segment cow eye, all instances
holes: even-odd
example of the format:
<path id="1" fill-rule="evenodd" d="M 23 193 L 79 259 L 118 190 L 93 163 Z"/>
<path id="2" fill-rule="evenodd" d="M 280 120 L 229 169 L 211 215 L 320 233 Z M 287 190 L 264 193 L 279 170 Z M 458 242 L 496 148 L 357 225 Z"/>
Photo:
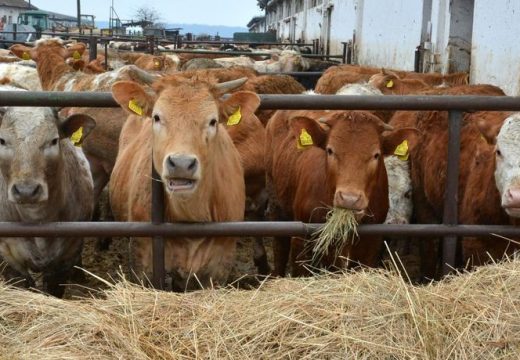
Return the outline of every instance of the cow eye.
<path id="1" fill-rule="evenodd" d="M 160 121 L 160 119 L 159 114 L 158 116 L 157 114 L 153 116 L 154 121 L 155 123 L 159 123 Z"/>
<path id="2" fill-rule="evenodd" d="M 332 148 L 328 147 L 327 146 L 327 150 L 326 148 L 327 155 L 332 156 L 333 154 L 333 152 Z"/>
<path id="3" fill-rule="evenodd" d="M 56 138 L 51 141 L 51 145 L 54 146 L 58 144 L 59 138 Z"/>
<path id="4" fill-rule="evenodd" d="M 5 139 L 1 138 L 0 139 L 0 145 L 5 146 L 6 144 L 6 143 Z"/>
<path id="5" fill-rule="evenodd" d="M 411 195 L 411 190 L 408 190 L 404 195 L 404 196 L 406 199 L 410 199 Z"/>
<path id="6" fill-rule="evenodd" d="M 500 150 L 498 149 L 496 149 L 496 155 L 500 157 L 502 156 L 502 154 Z"/>
<path id="7" fill-rule="evenodd" d="M 375 153 L 374 155 L 374 159 L 377 160 L 380 158 L 380 153 Z"/>
<path id="8" fill-rule="evenodd" d="M 216 119 L 212 119 L 211 121 L 210 119 L 209 126 L 211 127 L 215 127 L 217 125 L 217 121 Z"/>

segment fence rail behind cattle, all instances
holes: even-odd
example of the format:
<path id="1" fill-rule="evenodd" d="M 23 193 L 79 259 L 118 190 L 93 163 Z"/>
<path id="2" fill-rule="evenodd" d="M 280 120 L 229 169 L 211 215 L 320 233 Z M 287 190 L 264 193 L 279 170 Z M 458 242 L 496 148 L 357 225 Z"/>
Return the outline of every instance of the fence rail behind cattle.
<path id="1" fill-rule="evenodd" d="M 520 111 L 520 97 L 456 96 L 393 96 L 375 97 L 371 96 L 305 95 L 260 95 L 261 101 L 260 109 L 300 109 L 399 110 L 449 110 L 449 129 L 447 179 L 445 195 L 443 224 L 397 225 L 378 224 L 374 225 L 360 225 L 359 234 L 369 234 L 417 236 L 444 236 L 443 256 L 443 272 L 448 273 L 455 265 L 457 236 L 482 236 L 492 234 L 507 236 L 520 236 L 520 228 L 512 226 L 458 225 L 457 201 L 460 143 L 460 133 L 462 121 L 462 111 L 488 110 L 493 111 L 503 110 Z M 153 257 L 154 265 L 153 284 L 158 288 L 163 288 L 165 275 L 164 270 L 164 245 L 162 236 L 177 236 L 194 237 L 207 235 L 222 236 L 308 236 L 319 228 L 321 224 L 306 224 L 299 222 L 255 222 L 188 224 L 163 224 L 164 199 L 162 183 L 152 180 L 152 223 L 92 222 L 79 222 L 36 224 L 0 223 L 0 236 L 76 236 L 80 233 L 86 236 L 153 236 Z M 59 106 L 114 107 L 118 106 L 109 93 L 78 92 L 74 93 L 48 92 L 3 92 L 0 101 L 0 106 Z"/>

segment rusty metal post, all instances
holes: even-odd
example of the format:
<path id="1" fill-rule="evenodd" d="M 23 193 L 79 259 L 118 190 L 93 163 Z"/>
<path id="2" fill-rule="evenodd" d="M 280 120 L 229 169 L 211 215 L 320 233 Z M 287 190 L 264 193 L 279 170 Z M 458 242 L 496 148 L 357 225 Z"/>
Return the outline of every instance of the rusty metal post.
<path id="1" fill-rule="evenodd" d="M 347 62 L 347 47 L 348 43 L 346 42 L 342 42 L 342 48 L 343 46 L 342 55 L 342 60 L 343 64 L 346 64 Z"/>
<path id="2" fill-rule="evenodd" d="M 417 46 L 415 50 L 414 65 L 414 72 L 420 73 L 422 69 L 421 68 L 421 56 L 422 48 L 420 44 L 419 46 Z"/>
<path id="3" fill-rule="evenodd" d="M 154 236 L 152 239 L 153 276 L 152 280 L 153 286 L 157 289 L 164 289 L 165 273 L 164 246 L 164 240 L 162 236 Z M 153 159 L 152 161 L 152 205 L 151 214 L 152 224 L 157 225 L 164 222 L 164 190 L 162 182 L 161 183 L 160 178 L 153 165 Z"/>
<path id="4" fill-rule="evenodd" d="M 105 70 L 108 70 L 108 42 L 105 42 L 104 45 L 105 64 L 104 65 Z"/>
<path id="5" fill-rule="evenodd" d="M 91 36 L 89 39 L 89 61 L 92 61 L 96 59 L 97 57 L 97 50 L 98 38 L 95 36 Z"/>
<path id="6" fill-rule="evenodd" d="M 457 225 L 458 221 L 458 200 L 459 196 L 458 192 L 459 180 L 460 139 L 461 128 L 462 124 L 462 111 L 449 111 L 448 137 L 447 166 L 445 196 L 444 201 L 443 224 L 448 225 Z M 457 236 L 447 236 L 443 238 L 442 255 L 442 272 L 444 276 L 448 274 L 456 267 L 457 251 Z"/>
<path id="7" fill-rule="evenodd" d="M 154 55 L 155 47 L 155 41 L 154 36 L 147 36 L 146 38 L 148 46 L 148 50 L 149 54 Z"/>

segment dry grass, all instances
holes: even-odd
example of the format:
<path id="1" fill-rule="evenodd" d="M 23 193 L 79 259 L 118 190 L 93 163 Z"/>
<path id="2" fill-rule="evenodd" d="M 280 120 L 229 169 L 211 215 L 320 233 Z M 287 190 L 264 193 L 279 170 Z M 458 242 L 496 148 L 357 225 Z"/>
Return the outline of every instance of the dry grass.
<path id="1" fill-rule="evenodd" d="M 124 281 L 112 286 L 102 294 L 102 298 L 71 301 L 60 300 L 0 285 L 0 357 L 7 359 L 190 359 L 194 358 L 279 359 L 517 359 L 520 352 L 520 260 L 481 268 L 476 271 L 423 287 L 411 286 L 395 274 L 383 271 L 363 271 L 340 275 L 326 275 L 315 278 L 285 279 L 268 281 L 259 290 L 249 291 L 231 289 L 211 290 L 182 294 L 159 292 L 137 286 Z"/>
<path id="2" fill-rule="evenodd" d="M 313 236 L 312 245 L 313 243 L 313 262 L 321 260 L 323 256 L 329 255 L 328 254 L 329 249 L 335 249 L 335 257 L 340 256 L 344 248 L 349 242 L 353 244 L 357 236 L 357 224 L 355 213 L 351 210 L 333 207 L 329 211 L 326 216 L 326 222 Z"/>

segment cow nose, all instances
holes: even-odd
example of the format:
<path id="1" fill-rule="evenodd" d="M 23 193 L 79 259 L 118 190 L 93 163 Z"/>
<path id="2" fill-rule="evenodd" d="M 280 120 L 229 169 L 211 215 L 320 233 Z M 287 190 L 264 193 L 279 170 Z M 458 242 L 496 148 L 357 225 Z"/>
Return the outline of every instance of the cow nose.
<path id="1" fill-rule="evenodd" d="M 198 168 L 198 161 L 196 157 L 191 155 L 186 155 L 181 154 L 177 155 L 172 155 L 168 156 L 167 161 L 167 167 L 169 171 L 169 175 L 173 177 L 184 178 L 192 178 L 196 172 Z"/>
<path id="2" fill-rule="evenodd" d="M 348 191 L 350 192 L 342 191 L 336 191 L 334 201 L 334 206 L 352 210 L 359 211 L 364 210 L 367 206 L 367 202 L 364 195 L 360 192 Z"/>
<path id="3" fill-rule="evenodd" d="M 43 193 L 43 189 L 41 185 L 37 183 L 28 182 L 19 183 L 13 184 L 11 190 L 12 196 L 15 201 L 19 203 L 35 203 L 39 201 L 41 196 Z"/>
<path id="4" fill-rule="evenodd" d="M 509 208 L 520 208 L 520 187 L 516 187 L 518 188 L 510 188 L 506 191 L 505 198 L 504 207 Z"/>

